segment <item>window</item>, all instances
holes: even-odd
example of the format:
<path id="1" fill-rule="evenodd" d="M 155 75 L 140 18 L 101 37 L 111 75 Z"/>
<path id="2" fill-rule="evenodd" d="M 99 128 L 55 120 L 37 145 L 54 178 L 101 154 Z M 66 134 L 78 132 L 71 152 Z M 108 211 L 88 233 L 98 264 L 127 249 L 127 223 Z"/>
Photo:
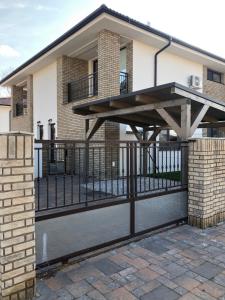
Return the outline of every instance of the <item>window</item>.
<path id="1" fill-rule="evenodd" d="M 222 83 L 222 74 L 219 72 L 208 69 L 207 72 L 207 79 L 214 82 L 221 83 Z"/>

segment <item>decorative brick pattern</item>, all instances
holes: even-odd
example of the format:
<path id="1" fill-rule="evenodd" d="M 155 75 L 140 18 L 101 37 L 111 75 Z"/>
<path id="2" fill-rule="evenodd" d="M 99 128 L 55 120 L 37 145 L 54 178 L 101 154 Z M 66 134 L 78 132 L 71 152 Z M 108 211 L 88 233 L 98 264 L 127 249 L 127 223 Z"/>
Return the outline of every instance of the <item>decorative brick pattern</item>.
<path id="1" fill-rule="evenodd" d="M 12 88 L 12 95 L 13 115 L 11 121 L 11 130 L 14 131 L 20 131 L 33 132 L 33 77 L 34 76 L 30 75 L 27 78 L 27 113 L 23 115 L 19 116 L 15 116 L 15 107 L 17 102 L 23 99 L 23 89 L 22 87 L 14 86 Z"/>
<path id="2" fill-rule="evenodd" d="M 12 133 L 0 135 L 0 229 L 0 299 L 5 300 L 30 300 L 33 298 L 35 289 L 35 236 L 34 219 L 35 215 L 34 200 L 33 163 L 33 138 L 30 134 Z"/>
<path id="3" fill-rule="evenodd" d="M 192 140 L 189 143 L 189 156 L 188 160 L 189 174 L 188 173 L 189 180 L 188 184 L 189 194 L 188 206 L 189 224 L 203 228 L 214 225 L 225 220 L 225 191 L 224 184 L 225 162 L 225 139 L 206 139 Z"/>

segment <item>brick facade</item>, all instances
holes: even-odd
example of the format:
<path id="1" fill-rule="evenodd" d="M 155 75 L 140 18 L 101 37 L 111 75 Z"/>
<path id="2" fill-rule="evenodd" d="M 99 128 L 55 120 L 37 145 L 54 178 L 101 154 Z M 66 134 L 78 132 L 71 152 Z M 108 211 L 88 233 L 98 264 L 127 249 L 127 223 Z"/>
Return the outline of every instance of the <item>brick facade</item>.
<path id="1" fill-rule="evenodd" d="M 88 62 L 80 59 L 63 56 L 57 60 L 57 80 L 58 84 L 57 89 L 57 100 L 58 122 L 57 126 L 59 139 L 85 139 L 85 121 L 83 117 L 78 115 L 73 114 L 72 109 L 74 105 L 90 101 L 120 94 L 119 73 L 120 75 L 120 35 L 104 30 L 99 33 L 97 46 L 98 56 L 98 96 L 92 97 L 74 102 L 68 103 L 67 84 L 72 81 L 80 78 L 83 76 L 88 75 Z M 111 122 L 107 122 L 101 126 L 101 127 L 94 136 L 93 139 L 101 140 L 108 139 L 119 139 L 119 125 Z"/>
<path id="2" fill-rule="evenodd" d="M 57 130 L 59 139 L 84 139 L 84 120 L 81 116 L 77 115 L 75 116 L 72 111 L 72 107 L 76 104 L 74 102 L 68 103 L 68 92 L 67 84 L 72 81 L 76 80 L 83 76 L 88 75 L 88 62 L 80 59 L 63 56 L 57 60 Z"/>
<path id="3" fill-rule="evenodd" d="M 203 93 L 210 96 L 215 98 L 216 99 L 222 100 L 225 101 L 225 87 L 224 82 L 223 83 L 223 84 L 207 80 L 207 68 L 205 65 L 203 68 Z M 225 137 L 225 128 L 220 128 L 216 129 L 213 129 L 213 133 L 211 130 L 212 129 L 203 129 L 203 136 L 209 136 L 213 135 L 215 137 Z M 224 74 L 223 76 L 223 81 L 224 81 Z"/>
<path id="4" fill-rule="evenodd" d="M 16 103 L 17 103 L 23 99 L 23 89 L 22 87 L 14 86 L 12 88 L 12 96 L 13 114 L 11 120 L 11 130 L 14 131 L 20 131 L 33 132 L 33 76 L 29 75 L 27 79 L 27 113 L 23 115 L 19 116 L 16 116 L 15 112 L 16 108 Z"/>
<path id="5" fill-rule="evenodd" d="M 223 82 L 223 84 L 215 82 L 208 80 L 207 79 L 207 67 L 204 66 L 203 69 L 203 93 L 215 98 L 221 100 L 225 101 L 225 86 Z"/>
<path id="6" fill-rule="evenodd" d="M 33 135 L 25 134 L 8 133 L 10 134 L 0 134 L 0 142 L 1 146 L 0 151 L 0 224 L 0 299 L 5 300 L 29 300 L 33 299 L 35 288 L 35 236 L 34 219 L 35 215 L 34 208 L 33 157 Z"/>
<path id="7" fill-rule="evenodd" d="M 225 220 L 225 193 L 224 184 L 225 162 L 225 139 L 206 139 L 191 140 L 189 143 L 189 152 L 188 165 L 189 169 L 188 180 L 189 200 L 188 206 L 189 224 L 203 228 L 214 225 Z"/>

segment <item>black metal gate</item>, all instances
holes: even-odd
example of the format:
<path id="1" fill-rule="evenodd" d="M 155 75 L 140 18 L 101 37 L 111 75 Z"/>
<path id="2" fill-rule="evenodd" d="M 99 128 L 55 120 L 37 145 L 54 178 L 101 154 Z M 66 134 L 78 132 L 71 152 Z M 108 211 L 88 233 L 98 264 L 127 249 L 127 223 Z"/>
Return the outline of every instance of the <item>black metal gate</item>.
<path id="1" fill-rule="evenodd" d="M 187 145 L 183 143 L 164 143 L 110 142 L 106 143 L 101 141 L 92 142 L 74 141 L 60 141 L 54 142 L 54 159 L 52 155 L 52 141 L 38 142 L 35 148 L 36 226 L 38 266 L 42 266 L 62 260 L 67 260 L 73 256 L 121 241 L 160 227 L 183 221 L 187 218 Z"/>

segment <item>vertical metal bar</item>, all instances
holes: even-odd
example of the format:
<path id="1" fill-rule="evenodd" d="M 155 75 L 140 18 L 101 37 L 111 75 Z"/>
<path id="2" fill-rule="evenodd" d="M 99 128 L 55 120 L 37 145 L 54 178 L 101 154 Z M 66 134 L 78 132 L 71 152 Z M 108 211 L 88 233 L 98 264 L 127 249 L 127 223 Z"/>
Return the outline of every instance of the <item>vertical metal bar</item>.
<path id="1" fill-rule="evenodd" d="M 38 195 L 37 199 L 38 197 L 37 202 L 37 211 L 39 211 L 40 207 L 40 150 L 38 147 L 36 150 L 35 148 L 35 152 L 37 149 L 38 155 L 38 169 L 37 184 Z M 43 154 L 42 156 L 42 167 L 43 165 Z"/>
<path id="2" fill-rule="evenodd" d="M 63 176 L 63 206 L 66 206 L 66 193 L 65 195 L 66 191 L 66 187 L 65 178 L 65 173 Z"/>
<path id="3" fill-rule="evenodd" d="M 127 184 L 127 198 L 130 198 L 130 143 L 127 143 L 126 146 L 126 156 L 127 170 L 126 174 Z"/>
<path id="4" fill-rule="evenodd" d="M 57 176 L 55 176 L 55 206 L 58 207 L 58 195 L 57 192 L 58 194 L 57 183 Z"/>
<path id="5" fill-rule="evenodd" d="M 99 182 L 99 198 L 101 194 L 101 154 L 100 156 L 101 152 L 101 148 L 99 146 L 98 149 L 98 169 L 99 177 L 98 175 L 99 179 L 98 178 Z"/>
<path id="6" fill-rule="evenodd" d="M 112 151 L 113 145 L 110 145 L 110 152 L 109 150 L 110 154 L 110 160 L 109 158 L 110 164 L 110 171 L 111 177 L 110 175 L 111 179 L 110 177 L 111 181 L 111 195 L 113 198 L 113 149 Z"/>
<path id="7" fill-rule="evenodd" d="M 94 152 L 95 149 L 93 144 L 92 151 L 92 199 L 94 202 L 95 198 L 95 185 L 94 176 L 94 172 L 95 164 L 94 166 L 95 160 L 94 162 L 95 155 L 94 157 L 95 153 L 94 154 L 95 150 Z"/>
<path id="8" fill-rule="evenodd" d="M 130 186 L 130 233 L 132 237 L 135 233 L 135 203 L 136 185 L 136 178 L 135 169 L 136 165 L 135 156 L 135 150 L 134 152 L 135 147 L 134 143 L 131 143 L 130 146 Z"/>
<path id="9" fill-rule="evenodd" d="M 81 150 L 79 146 L 78 151 L 78 173 L 79 171 L 78 178 L 78 201 L 80 204 L 81 200 L 81 177 L 80 179 L 81 175 L 81 159 L 80 150 Z"/>

